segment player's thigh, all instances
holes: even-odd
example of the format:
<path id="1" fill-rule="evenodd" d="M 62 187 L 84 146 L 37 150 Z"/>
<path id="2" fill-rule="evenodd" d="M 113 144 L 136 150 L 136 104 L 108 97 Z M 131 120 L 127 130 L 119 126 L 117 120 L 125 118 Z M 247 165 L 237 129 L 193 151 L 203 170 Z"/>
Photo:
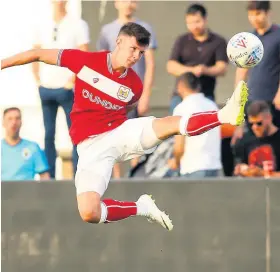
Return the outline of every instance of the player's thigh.
<path id="1" fill-rule="evenodd" d="M 75 177 L 75 181 L 76 191 L 77 195 L 87 192 L 96 192 L 102 197 L 108 186 L 109 181 L 111 177 L 113 167 L 115 163 L 118 154 L 111 148 L 106 144 L 105 137 L 96 138 L 87 140 L 81 144 L 78 145 L 77 150 L 79 155 L 79 159 L 77 167 L 77 171 Z"/>
<path id="2" fill-rule="evenodd" d="M 141 137 L 144 129 L 148 128 L 152 128 L 152 124 L 155 117 L 139 117 L 141 118 L 131 119 L 127 120 L 123 125 L 119 127 L 115 134 L 115 138 L 118 139 L 121 150 L 120 151 L 122 155 L 121 160 L 125 161 L 145 154 L 149 154 L 153 152 L 157 147 L 149 148 L 150 149 L 143 148 L 141 141 Z"/>

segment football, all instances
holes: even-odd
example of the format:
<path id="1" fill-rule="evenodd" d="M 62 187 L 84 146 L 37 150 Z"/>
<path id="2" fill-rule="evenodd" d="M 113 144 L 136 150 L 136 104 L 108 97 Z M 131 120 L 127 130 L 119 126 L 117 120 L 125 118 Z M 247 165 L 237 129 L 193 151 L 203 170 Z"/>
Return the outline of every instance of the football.
<path id="1" fill-rule="evenodd" d="M 242 32 L 233 36 L 229 41 L 227 45 L 227 55 L 230 61 L 236 66 L 242 68 L 251 68 L 259 64 L 262 59 L 264 52 L 263 44 L 259 38 L 255 35 L 251 33 L 246 32 Z"/>

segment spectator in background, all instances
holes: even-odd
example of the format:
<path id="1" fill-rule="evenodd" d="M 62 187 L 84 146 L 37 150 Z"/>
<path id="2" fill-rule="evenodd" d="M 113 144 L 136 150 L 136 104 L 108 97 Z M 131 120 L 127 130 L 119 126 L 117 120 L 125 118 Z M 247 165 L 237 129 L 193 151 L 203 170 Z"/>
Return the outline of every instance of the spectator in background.
<path id="1" fill-rule="evenodd" d="M 47 157 L 50 167 L 50 174 L 53 179 L 55 176 L 55 168 L 57 153 L 56 155 L 55 141 L 56 119 L 58 108 L 60 105 L 65 112 L 67 124 L 69 129 L 71 124 L 70 115 L 73 103 L 73 91 L 75 80 L 75 76 L 72 72 L 65 68 L 51 66 L 41 63 L 37 63 L 33 62 L 33 72 L 38 85 L 41 100 L 45 131 L 45 148 Z M 52 17 L 48 21 L 39 23 L 34 40 L 34 48 L 61 48 L 78 49 L 88 51 L 89 35 L 88 26 L 86 22 L 78 18 L 73 18 L 69 15 L 67 13 L 66 7 L 67 1 L 61 1 L 52 1 L 53 9 Z M 73 171 L 75 174 L 76 170 L 78 157 L 75 145 L 72 152 L 73 166 Z"/>
<path id="2" fill-rule="evenodd" d="M 116 45 L 116 41 L 119 31 L 123 25 L 129 22 L 134 22 L 141 25 L 147 29 L 151 34 L 151 40 L 149 48 L 145 52 L 143 58 L 132 67 L 141 79 L 143 83 L 143 93 L 140 99 L 137 107 L 128 113 L 128 118 L 135 118 L 143 116 L 148 112 L 153 81 L 154 81 L 155 65 L 154 52 L 157 47 L 157 41 L 153 30 L 151 26 L 146 22 L 134 17 L 138 5 L 138 1 L 115 0 L 115 7 L 118 12 L 118 18 L 112 22 L 103 26 L 99 35 L 97 43 L 97 50 L 104 50 L 113 51 Z M 113 173 L 114 177 L 117 178 L 121 176 L 119 164 L 116 164 Z M 137 159 L 131 161 L 133 167 L 137 164 Z"/>
<path id="3" fill-rule="evenodd" d="M 175 136 L 174 151 L 174 158 L 170 165 L 174 170 L 180 167 L 180 175 L 187 177 L 194 178 L 215 177 L 219 175 L 219 171 L 222 167 L 221 160 L 221 129 L 218 127 L 204 134 L 194 137 L 187 137 L 180 135 Z M 193 74 L 188 72 L 181 75 L 178 80 L 178 92 L 183 100 L 174 110 L 173 116 L 189 116 L 197 112 L 212 111 L 217 111 L 218 107 L 215 103 L 200 92 L 200 83 L 198 78 Z"/>
<path id="4" fill-rule="evenodd" d="M 234 147 L 235 152 L 238 163 L 235 168 L 235 175 L 238 175 L 246 177 L 263 177 L 265 174 L 263 167 L 266 163 L 270 163 L 272 174 L 270 175 L 280 177 L 280 129 L 274 125 L 272 121 L 272 116 L 270 106 L 269 104 L 263 101 L 253 101 L 248 107 L 248 125 L 252 128 L 253 135 L 250 133 L 244 134 L 244 138 L 240 139 Z"/>
<path id="5" fill-rule="evenodd" d="M 11 181 L 18 180 L 22 181 L 27 180 L 34 180 L 35 174 L 39 174 L 41 180 L 45 180 L 51 178 L 48 172 L 49 168 L 48 165 L 47 160 L 43 151 L 42 151 L 37 143 L 24 139 L 20 138 L 20 131 L 22 123 L 21 114 L 21 110 L 15 107 L 4 109 L 3 118 L 3 126 L 6 132 L 5 137 L 1 142 L 1 177 L 3 181 Z"/>
<path id="6" fill-rule="evenodd" d="M 200 78 L 201 86 L 201 92 L 208 98 L 215 100 L 215 96 L 214 91 L 216 83 L 216 77 L 223 76 L 226 72 L 228 60 L 226 52 L 226 48 L 227 44 L 225 39 L 210 30 L 207 25 L 207 12 L 204 6 L 197 4 L 193 4 L 186 9 L 186 25 L 189 31 L 189 32 L 178 37 L 174 44 L 167 66 L 168 73 L 177 77 L 187 72 L 191 72 L 195 75 Z M 172 114 L 174 109 L 182 100 L 177 91 L 177 83 L 171 101 L 170 110 Z"/>
<path id="7" fill-rule="evenodd" d="M 253 68 L 247 69 L 241 68 L 237 68 L 236 73 L 236 84 L 241 80 L 245 80 L 248 78 L 249 97 L 248 106 L 252 101 L 262 100 L 267 102 L 271 107 L 273 118 L 273 123 L 278 127 L 280 127 L 280 28 L 278 25 L 271 23 L 270 5 L 270 1 L 250 1 L 248 4 L 248 19 L 254 29 L 253 33 L 262 41 L 264 48 L 264 54 L 261 62 Z M 244 128 L 240 127 L 236 129 L 235 135 L 232 140 L 232 144 L 234 144 L 238 138 L 242 138 Z"/>

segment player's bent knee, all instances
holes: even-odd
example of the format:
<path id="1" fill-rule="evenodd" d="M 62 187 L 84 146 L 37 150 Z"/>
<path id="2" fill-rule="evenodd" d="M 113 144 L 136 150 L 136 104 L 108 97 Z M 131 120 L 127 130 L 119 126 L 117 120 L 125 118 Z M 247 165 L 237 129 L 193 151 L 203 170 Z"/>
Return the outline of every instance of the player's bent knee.
<path id="1" fill-rule="evenodd" d="M 94 211 L 91 209 L 87 209 L 83 210 L 79 210 L 80 216 L 83 221 L 89 223 L 96 223 L 96 224 L 100 222 L 100 218 L 101 216 L 99 212 L 98 211 Z"/>
<path id="2" fill-rule="evenodd" d="M 100 222 L 101 214 L 101 209 L 100 196 L 98 193 L 94 192 L 86 192 L 78 195 L 77 198 L 78 208 L 81 218 L 84 222 L 93 223 L 98 223 Z"/>

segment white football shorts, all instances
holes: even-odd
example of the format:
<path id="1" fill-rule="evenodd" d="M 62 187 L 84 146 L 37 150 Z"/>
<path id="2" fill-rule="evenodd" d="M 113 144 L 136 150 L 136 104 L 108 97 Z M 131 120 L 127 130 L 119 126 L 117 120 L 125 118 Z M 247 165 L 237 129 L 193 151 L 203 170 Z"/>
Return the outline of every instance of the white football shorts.
<path id="1" fill-rule="evenodd" d="M 147 126 L 152 126 L 152 123 L 155 117 L 142 117 L 140 118 L 130 119 L 126 121 L 118 127 L 112 130 L 96 136 L 91 137 L 80 143 L 77 147 L 79 158 L 76 175 L 75 176 L 75 183 L 77 195 L 86 192 L 94 191 L 103 196 L 108 186 L 114 164 L 117 162 L 125 161 L 133 158 L 152 153 L 156 148 L 156 146 L 152 148 L 144 150 L 141 144 L 141 137 L 143 129 Z"/>

